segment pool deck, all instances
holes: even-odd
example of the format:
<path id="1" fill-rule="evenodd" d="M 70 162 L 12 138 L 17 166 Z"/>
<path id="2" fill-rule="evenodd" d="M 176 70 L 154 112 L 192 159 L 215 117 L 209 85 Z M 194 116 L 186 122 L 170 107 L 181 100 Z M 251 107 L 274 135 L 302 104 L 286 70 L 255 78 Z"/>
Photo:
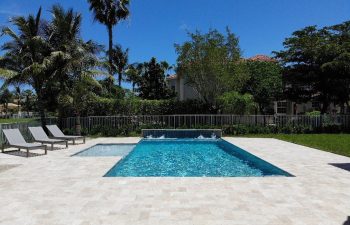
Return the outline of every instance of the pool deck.
<path id="1" fill-rule="evenodd" d="M 74 154 L 97 143 L 136 143 L 140 138 L 100 138 L 90 140 L 84 145 L 71 146 L 67 149 L 48 151 L 48 155 L 26 158 L 24 153 L 20 155 L 0 153 L 0 224 L 43 225 L 94 225 L 100 224 L 137 225 L 142 224 L 197 225 L 225 225 L 238 224 L 261 225 L 265 224 L 276 225 L 302 224 L 307 225 L 343 225 L 350 214 L 350 172 L 332 165 L 336 163 L 350 165 L 350 158 L 345 157 L 273 139 L 243 138 L 223 138 L 228 141 L 275 165 L 294 175 L 295 177 L 217 178 L 104 178 L 103 176 L 121 157 L 69 157 Z M 39 154 L 44 152 L 39 150 Z"/>

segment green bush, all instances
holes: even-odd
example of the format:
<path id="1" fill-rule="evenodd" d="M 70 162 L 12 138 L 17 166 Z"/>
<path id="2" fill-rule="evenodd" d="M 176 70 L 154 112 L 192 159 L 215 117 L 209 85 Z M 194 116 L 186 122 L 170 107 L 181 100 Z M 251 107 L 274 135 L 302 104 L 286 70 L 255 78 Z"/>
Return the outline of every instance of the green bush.
<path id="1" fill-rule="evenodd" d="M 105 98 L 99 97 L 86 108 L 81 112 L 81 116 L 105 116 L 124 115 L 128 116 L 133 115 L 159 115 L 182 114 L 202 114 L 211 113 L 209 106 L 202 102 L 198 100 L 177 101 L 172 99 L 170 100 L 143 100 L 136 97 L 130 97 L 123 99 L 115 99 Z M 74 109 L 67 106 L 63 113 L 63 117 L 75 117 Z"/>

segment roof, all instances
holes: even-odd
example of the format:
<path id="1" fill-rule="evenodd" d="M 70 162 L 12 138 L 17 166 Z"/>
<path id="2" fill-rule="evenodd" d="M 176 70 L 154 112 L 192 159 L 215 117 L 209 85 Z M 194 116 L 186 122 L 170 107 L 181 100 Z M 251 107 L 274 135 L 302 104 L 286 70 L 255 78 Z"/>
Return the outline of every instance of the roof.
<path id="1" fill-rule="evenodd" d="M 247 59 L 248 60 L 254 61 L 269 62 L 277 62 L 277 60 L 265 55 L 256 55 Z"/>
<path id="2" fill-rule="evenodd" d="M 169 80 L 172 80 L 177 79 L 177 74 L 172 74 L 174 75 L 170 75 L 165 79 Z"/>

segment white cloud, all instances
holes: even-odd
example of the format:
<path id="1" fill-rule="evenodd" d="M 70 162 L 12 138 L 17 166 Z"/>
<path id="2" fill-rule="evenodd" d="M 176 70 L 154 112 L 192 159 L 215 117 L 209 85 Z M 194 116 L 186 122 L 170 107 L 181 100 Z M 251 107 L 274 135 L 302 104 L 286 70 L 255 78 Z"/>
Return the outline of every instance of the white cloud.
<path id="1" fill-rule="evenodd" d="M 189 26 L 185 23 L 182 23 L 179 27 L 180 30 L 185 30 L 185 31 L 189 30 Z"/>

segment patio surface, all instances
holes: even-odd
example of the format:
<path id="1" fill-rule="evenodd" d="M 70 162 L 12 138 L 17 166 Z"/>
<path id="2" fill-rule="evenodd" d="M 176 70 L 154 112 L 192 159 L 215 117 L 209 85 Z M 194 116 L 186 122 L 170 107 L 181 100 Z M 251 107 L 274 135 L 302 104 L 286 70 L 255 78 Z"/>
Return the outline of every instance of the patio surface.
<path id="1" fill-rule="evenodd" d="M 64 225 L 126 224 L 131 225 L 146 224 L 193 225 L 220 225 L 243 224 L 258 225 L 269 224 L 284 225 L 293 224 L 316 225 L 339 225 L 346 224 L 347 217 L 350 216 L 350 171 L 329 164 L 349 165 L 350 158 L 345 157 L 273 139 L 243 138 L 224 138 L 228 141 L 281 168 L 294 175 L 295 177 L 226 178 L 104 178 L 103 176 L 121 157 L 69 157 L 73 154 L 97 143 L 136 143 L 140 138 L 101 138 L 90 140 L 84 145 L 71 146 L 67 149 L 48 151 L 48 155 L 26 158 L 10 154 L 0 154 L 0 224 L 43 225 L 59 224 Z M 43 150 L 36 153 L 42 154 Z"/>

